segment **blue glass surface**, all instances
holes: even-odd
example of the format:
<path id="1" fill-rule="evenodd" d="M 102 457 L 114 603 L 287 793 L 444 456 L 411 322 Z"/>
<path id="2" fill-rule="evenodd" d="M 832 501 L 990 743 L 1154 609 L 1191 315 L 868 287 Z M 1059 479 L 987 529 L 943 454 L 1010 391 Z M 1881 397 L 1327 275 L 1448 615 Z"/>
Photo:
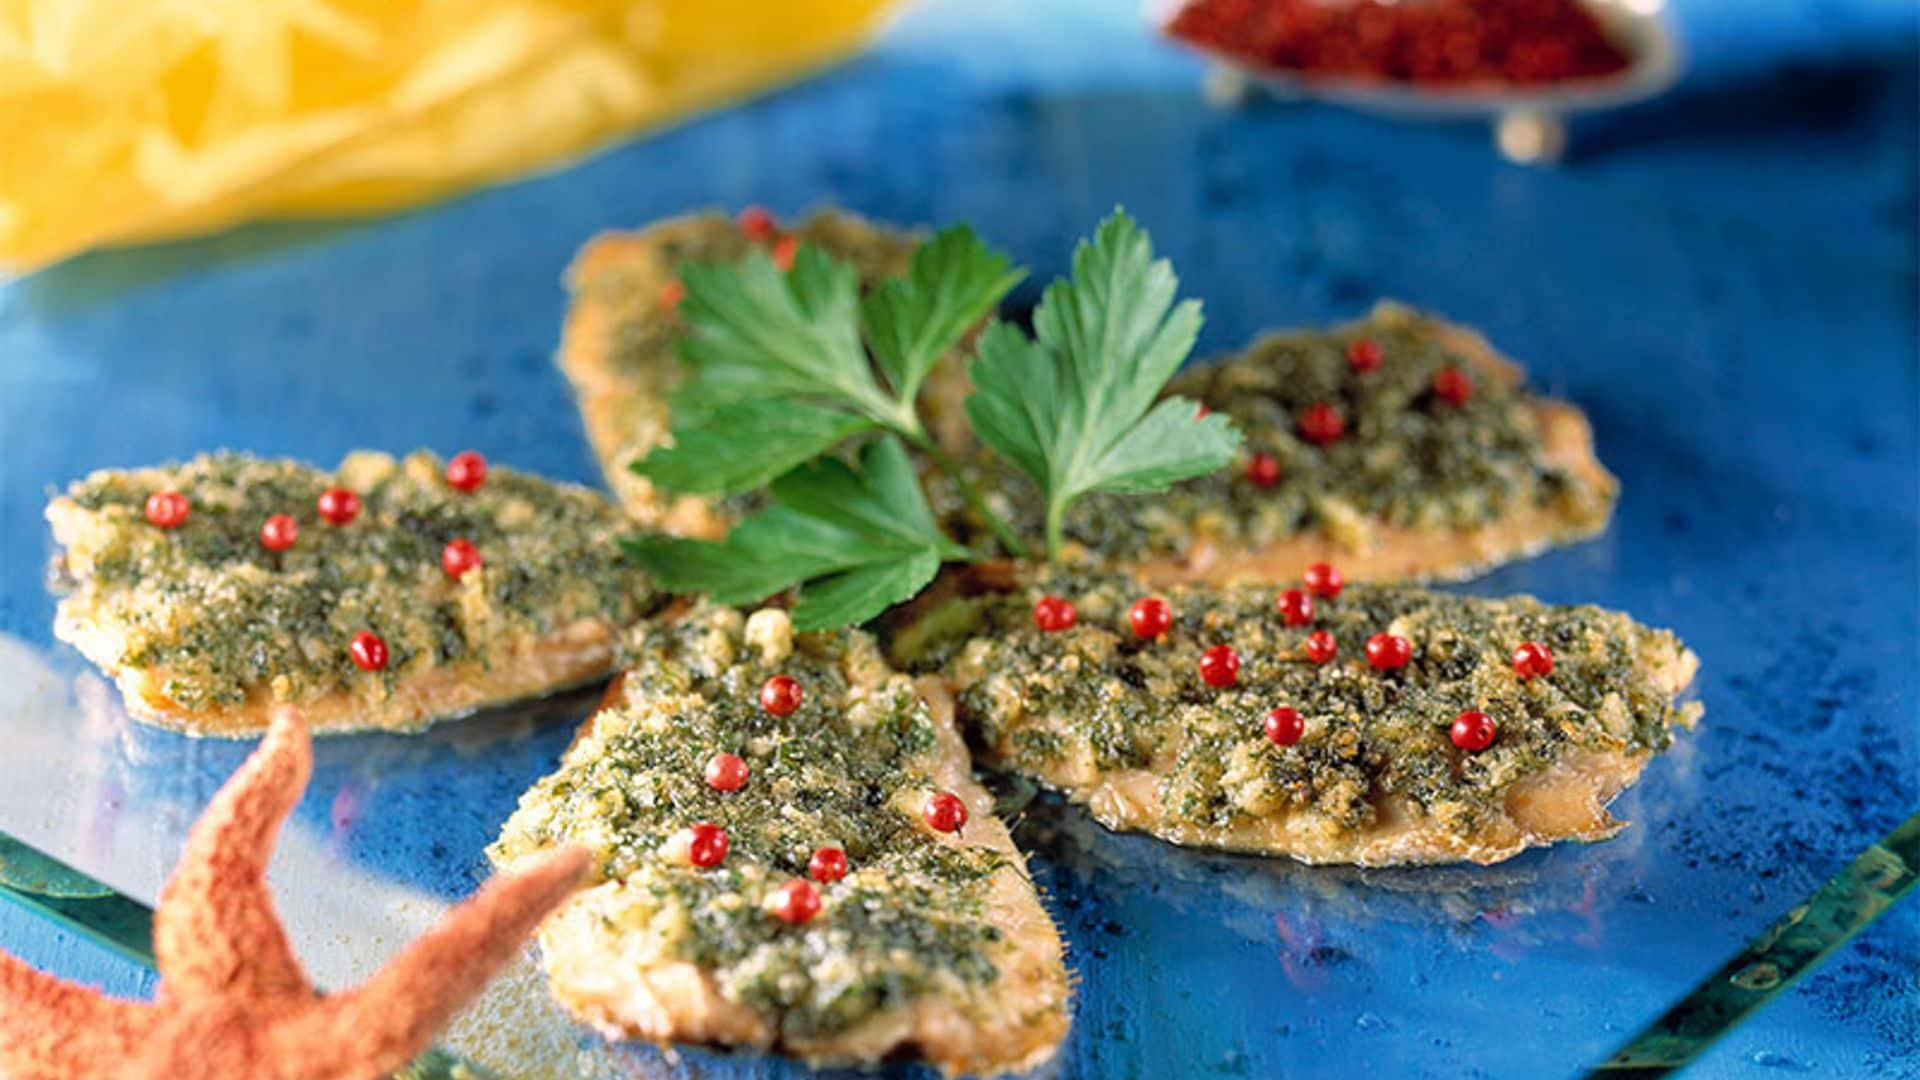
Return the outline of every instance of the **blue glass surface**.
<path id="1" fill-rule="evenodd" d="M 761 202 L 785 214 L 828 203 L 907 223 L 966 219 L 1045 278 L 1064 267 L 1071 243 L 1117 202 L 1139 215 L 1208 312 L 1203 351 L 1229 350 L 1264 328 L 1350 317 L 1381 296 L 1399 297 L 1483 328 L 1547 389 L 1586 407 L 1625 497 L 1602 540 L 1504 569 L 1465 588 L 1601 603 L 1675 629 L 1702 655 L 1706 719 L 1616 807 L 1634 826 L 1612 843 L 1532 854 L 1495 868 L 1361 873 L 1211 855 L 1105 833 L 1048 797 L 1028 806 L 1019 829 L 1081 973 L 1075 1027 L 1059 1075 L 1567 1075 L 1594 1063 L 1920 801 L 1920 380 L 1916 376 L 1915 16 L 1910 3 L 1698 2 L 1678 10 L 1694 69 L 1670 97 L 1577 124 L 1571 161 L 1549 172 L 1500 163 L 1476 124 L 1403 125 L 1324 108 L 1266 103 L 1224 113 L 1201 102 L 1195 62 L 1152 41 L 1131 4 L 939 3 L 913 11 L 867 56 L 818 80 L 528 181 L 375 223 L 259 227 L 193 243 L 86 258 L 0 289 L 0 828 L 150 899 L 194 813 L 246 750 L 130 727 L 80 660 L 51 643 L 43 495 L 91 469 L 182 457 L 219 445 L 330 462 L 354 447 L 462 449 L 568 480 L 597 478 L 552 352 L 563 310 L 560 272 L 587 235 L 691 208 Z M 589 697 L 402 737 L 329 740 L 275 873 L 302 946 L 325 981 L 350 979 L 477 878 L 480 852 L 522 788 L 551 767 Z M 1698 1076 L 1920 1072 L 1920 917 L 1910 902 L 1708 1056 Z M 131 994 L 151 984 L 0 909 L 0 945 Z M 689 1054 L 677 1069 L 698 1076 L 789 1075 L 780 1063 Z M 623 1059 L 650 1074 L 672 1069 L 642 1050 Z"/>

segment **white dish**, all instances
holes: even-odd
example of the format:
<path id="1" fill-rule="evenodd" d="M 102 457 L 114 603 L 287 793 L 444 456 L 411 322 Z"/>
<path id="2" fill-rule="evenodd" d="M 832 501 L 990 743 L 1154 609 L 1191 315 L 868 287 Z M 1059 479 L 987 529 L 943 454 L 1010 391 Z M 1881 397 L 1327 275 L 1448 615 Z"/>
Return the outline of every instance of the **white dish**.
<path id="1" fill-rule="evenodd" d="M 1501 83 L 1449 85 L 1415 84 L 1340 76 L 1317 75 L 1257 65 L 1239 57 L 1168 35 L 1168 39 L 1206 58 L 1209 65 L 1205 94 L 1218 105 L 1237 105 L 1259 90 L 1283 100 L 1318 101 L 1394 118 L 1414 120 L 1454 120 L 1484 118 L 1493 123 L 1496 143 L 1505 157 L 1522 163 L 1549 163 L 1559 158 L 1566 144 L 1563 118 L 1571 114 L 1618 107 L 1648 99 L 1670 88 L 1678 79 L 1684 62 L 1680 43 L 1664 14 L 1665 0 L 1582 0 L 1629 58 L 1629 66 L 1619 74 L 1535 86 Z M 1147 17 L 1164 33 L 1169 21 L 1189 0 L 1147 0 Z"/>

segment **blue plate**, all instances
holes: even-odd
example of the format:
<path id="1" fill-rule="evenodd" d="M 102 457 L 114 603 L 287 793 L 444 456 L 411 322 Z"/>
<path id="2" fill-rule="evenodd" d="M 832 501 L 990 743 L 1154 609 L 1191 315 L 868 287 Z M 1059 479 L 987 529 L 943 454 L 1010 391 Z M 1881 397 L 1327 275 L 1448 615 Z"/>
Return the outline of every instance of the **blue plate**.
<path id="1" fill-rule="evenodd" d="M 1824 4 L 1817 30 L 1784 0 L 1676 8 L 1695 61 L 1694 75 L 1661 100 L 1593 118 L 1566 169 L 1521 171 L 1489 157 L 1471 126 L 1406 125 L 1315 106 L 1213 111 L 1193 92 L 1197 62 L 1157 40 L 1134 11 L 1088 1 L 1042 5 L 941 3 L 915 10 L 867 56 L 825 77 L 545 176 L 373 224 L 262 226 L 189 244 L 84 258 L 0 291 L 0 829 L 138 899 L 152 900 L 191 820 L 248 747 L 187 739 L 130 724 L 101 677 L 51 639 L 43 495 L 94 468 L 156 462 L 222 446 L 331 463 L 353 447 L 461 449 L 567 480 L 597 481 L 571 400 L 550 359 L 565 305 L 559 278 L 573 249 L 592 233 L 702 206 L 765 203 L 784 215 L 829 202 L 904 223 L 967 220 L 1045 279 L 1065 269 L 1072 242 L 1119 202 L 1139 216 L 1208 312 L 1202 351 L 1227 351 L 1265 328 L 1346 318 L 1391 295 L 1485 329 L 1545 390 L 1583 405 L 1625 490 L 1615 525 L 1601 540 L 1502 569 L 1464 590 L 1601 603 L 1676 630 L 1702 655 L 1705 717 L 1615 808 L 1633 825 L 1614 842 L 1536 852 L 1496 867 L 1361 872 L 1193 852 L 1101 830 L 1045 795 L 1028 803 L 1018 828 L 1080 974 L 1074 1026 L 1058 1076 L 1573 1075 L 1596 1064 L 1920 803 L 1920 387 L 1915 366 L 1915 18 L 1909 4 Z M 298 946 L 323 984 L 352 983 L 479 880 L 482 851 L 522 789 L 550 768 L 592 699 L 581 695 L 403 737 L 366 736 L 323 741 L 312 788 L 284 839 L 273 877 Z M 1698 1075 L 1905 1073 L 1919 1069 L 1920 929 L 1910 902 L 1708 1054 Z M 614 1050 L 557 1016 L 524 966 L 448 1036 L 449 1046 L 505 1073 L 786 1076 L 803 1070 L 764 1058 Z M 0 919 L 8 949 L 34 951 L 33 925 Z"/>

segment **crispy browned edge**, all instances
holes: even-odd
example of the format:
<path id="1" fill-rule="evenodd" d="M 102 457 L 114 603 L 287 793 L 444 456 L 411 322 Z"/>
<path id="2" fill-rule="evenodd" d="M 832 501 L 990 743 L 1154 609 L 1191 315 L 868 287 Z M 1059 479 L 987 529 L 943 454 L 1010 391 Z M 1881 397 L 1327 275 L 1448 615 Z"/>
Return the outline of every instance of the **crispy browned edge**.
<path id="1" fill-rule="evenodd" d="M 412 732 L 486 708 L 564 691 L 603 678 L 613 669 L 619 628 L 604 620 L 582 619 L 545 635 L 521 639 L 500 655 L 399 674 L 391 691 L 375 699 L 342 689 L 297 703 L 311 731 L 322 734 L 368 731 Z M 125 650 L 121 632 L 93 607 L 90 587 L 83 576 L 58 606 L 54 626 L 56 638 L 71 644 L 114 681 L 131 715 L 143 722 L 197 736 L 244 737 L 263 733 L 278 702 L 267 687 L 256 687 L 240 704 L 190 710 L 169 697 L 164 689 L 169 676 L 165 669 L 127 667 L 120 662 Z M 45 512 L 55 539 L 64 548 L 72 547 L 84 533 L 90 515 L 63 495 L 51 500 Z"/>
<path id="2" fill-rule="evenodd" d="M 1028 996 L 1046 1006 L 985 1029 L 943 999 L 930 999 L 875 1017 L 836 1037 L 799 1044 L 785 1042 L 761 1014 L 727 999 L 711 975 L 690 963 L 673 963 L 634 973 L 617 1001 L 583 992 L 549 972 L 554 997 L 579 1018 L 613 1038 L 744 1047 L 785 1053 L 820 1065 L 869 1065 L 918 1055 L 948 1074 L 995 1075 L 1032 1069 L 1053 1057 L 1069 1028 L 1072 979 L 1063 962 L 1064 945 L 1003 822 L 991 813 L 992 798 L 973 776 L 969 757 L 955 725 L 951 699 L 940 681 L 922 678 L 915 683 L 934 711 L 940 742 L 938 782 L 967 801 L 971 811 L 966 837 L 942 840 L 969 846 L 989 846 L 1011 857 L 1013 864 L 995 876 L 993 905 L 998 912 L 1018 915 L 1019 925 L 1003 928 L 1026 964 L 1025 972 L 1002 971 L 1003 976 L 1029 978 Z M 575 732 L 574 745 L 592 733 L 601 711 L 618 706 L 625 699 L 624 674 L 615 678 L 595 713 Z M 543 961 L 552 965 L 555 935 L 565 933 L 571 904 L 552 917 L 542 931 Z M 605 881 L 594 889 L 616 886 Z"/>

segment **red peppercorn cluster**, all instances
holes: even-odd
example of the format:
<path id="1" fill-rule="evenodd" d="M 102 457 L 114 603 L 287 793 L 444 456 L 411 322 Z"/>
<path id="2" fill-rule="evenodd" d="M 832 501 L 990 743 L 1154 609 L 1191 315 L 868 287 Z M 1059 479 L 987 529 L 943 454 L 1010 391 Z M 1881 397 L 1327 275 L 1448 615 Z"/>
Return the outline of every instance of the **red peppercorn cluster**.
<path id="1" fill-rule="evenodd" d="M 1325 76 L 1426 84 L 1506 82 L 1532 84 L 1614 75 L 1628 67 L 1629 57 L 1608 38 L 1596 17 L 1579 0 L 1424 0 L 1418 3 L 1365 0 L 1337 3 L 1320 0 L 1196 0 L 1183 6 L 1166 28 L 1173 37 L 1239 56 L 1259 65 Z"/>
<path id="2" fill-rule="evenodd" d="M 1297 627 L 1313 623 L 1316 611 L 1315 597 L 1332 600 L 1344 591 L 1344 575 L 1330 563 L 1314 563 L 1302 572 L 1302 587 L 1282 590 L 1276 598 L 1276 608 L 1286 626 Z M 1171 630 L 1173 619 L 1171 606 L 1161 597 L 1150 596 L 1139 599 L 1129 608 L 1128 621 L 1136 638 L 1155 642 Z M 1206 685 L 1222 690 L 1237 685 L 1242 659 L 1232 645 L 1223 643 L 1204 649 L 1197 664 L 1198 675 Z M 1412 661 L 1413 644 L 1403 636 L 1381 631 L 1367 638 L 1363 651 L 1371 668 L 1384 673 L 1402 668 Z M 1475 754 L 1491 746 L 1497 735 L 1497 724 L 1483 712 L 1461 712 L 1450 726 L 1449 737 L 1460 749 Z M 965 803 L 949 792 L 935 792 L 922 807 L 923 819 L 935 831 L 957 831 L 966 821 Z M 1263 718 L 1263 733 L 1275 746 L 1290 747 L 1298 743 L 1305 733 L 1305 719 L 1291 706 L 1278 706 Z M 1055 632 L 1075 625 L 1078 611 L 1068 599 L 1048 593 L 1035 602 L 1034 623 L 1042 632 Z M 1513 668 L 1522 679 L 1542 677 L 1554 670 L 1551 650 L 1541 643 L 1528 641 L 1516 647 L 1512 655 Z M 1329 663 L 1338 655 L 1338 642 L 1330 632 L 1316 629 L 1307 635 L 1302 646 L 1306 660 L 1318 665 Z M 762 703 L 771 710 L 767 697 L 780 675 L 763 687 Z M 710 784 L 717 762 L 732 755 L 717 755 L 708 767 Z"/>
<path id="3" fill-rule="evenodd" d="M 1315 619 L 1315 597 L 1332 600 L 1344 590 L 1344 575 L 1330 563 L 1314 563 L 1302 572 L 1302 587 L 1281 590 L 1275 607 L 1287 627 L 1309 625 Z M 1462 751 L 1475 755 L 1491 747 L 1498 737 L 1498 723 L 1484 712 L 1469 710 L 1457 714 L 1449 728 L 1449 740 Z M 1137 639 L 1156 641 L 1172 629 L 1172 607 L 1160 596 L 1146 596 L 1132 603 L 1127 619 Z M 1231 645 L 1222 643 L 1204 649 L 1197 663 L 1198 674 L 1207 685 L 1221 690 L 1237 685 L 1242 658 Z M 1382 631 L 1369 636 L 1363 647 L 1369 666 L 1382 673 L 1402 668 L 1412 661 L 1413 645 L 1406 637 Z M 929 795 L 920 812 L 929 827 L 940 832 L 957 832 L 968 817 L 965 803 L 953 793 L 941 791 Z M 1276 706 L 1265 715 L 1261 728 L 1271 744 L 1283 748 L 1295 746 L 1305 736 L 1306 720 L 1293 706 Z M 1033 620 L 1043 633 L 1067 629 L 1077 622 L 1077 610 L 1068 599 L 1047 593 L 1036 602 Z M 1552 650 L 1540 642 L 1525 641 L 1514 649 L 1510 661 L 1521 679 L 1541 678 L 1553 672 Z M 846 873 L 844 851 L 822 847 L 809 862 L 809 875 L 823 883 L 837 880 Z M 1323 666 L 1337 657 L 1338 641 L 1325 629 L 1308 633 L 1302 649 L 1309 662 Z M 722 790 L 732 790 L 713 779 L 724 759 L 740 760 L 721 753 L 707 764 L 709 783 Z M 763 705 L 767 705 L 767 693 L 779 675 L 762 690 Z M 738 763 L 743 784 L 745 763 Z"/>
<path id="4" fill-rule="evenodd" d="M 145 501 L 144 514 L 150 524 L 163 529 L 176 529 L 185 524 L 191 513 L 191 503 L 183 493 L 169 490 L 153 494 Z M 333 487 L 322 492 L 316 499 L 315 509 L 320 518 L 332 525 L 341 527 L 351 524 L 361 512 L 361 500 L 357 494 L 345 487 Z M 390 658 L 389 647 L 383 638 L 369 630 L 360 630 L 348 640 L 348 655 L 354 665 L 364 671 L 377 673 L 386 669 Z M 262 522 L 258 537 L 262 549 L 278 554 L 289 551 L 297 544 L 300 531 L 297 519 L 288 513 L 275 513 Z M 443 554 L 443 564 L 451 575 L 454 571 Z M 480 473 L 484 476 L 484 461 Z"/>
<path id="5" fill-rule="evenodd" d="M 805 879 L 791 879 L 772 892 L 765 900 L 765 910 L 778 921 L 797 926 L 811 921 L 822 910 L 823 902 L 818 890 Z M 730 837 L 723 827 L 703 820 L 685 828 L 686 860 L 697 868 L 712 869 L 724 862 L 730 851 Z M 739 755 L 719 751 L 709 758 L 703 769 L 705 782 L 714 790 L 725 793 L 737 791 L 747 783 L 751 769 Z M 845 852 L 838 847 L 824 846 L 813 851 L 807 866 L 808 877 L 823 884 L 838 881 L 846 876 L 850 866 Z M 949 793 L 939 792 L 929 799 L 925 813 L 930 824 L 945 831 L 955 831 L 965 822 L 965 805 Z M 765 685 L 772 688 L 779 679 L 788 679 L 796 696 L 799 684 L 784 676 L 776 676 Z M 763 688 L 762 705 L 767 706 L 767 692 Z M 957 812 L 943 800 L 950 800 L 958 807 Z"/>
<path id="6" fill-rule="evenodd" d="M 1343 576 L 1331 564 L 1317 563 L 1306 568 L 1302 576 L 1303 587 L 1285 589 L 1276 597 L 1276 609 L 1287 627 L 1299 627 L 1311 624 L 1316 614 L 1315 597 L 1336 598 L 1344 586 Z M 1201 655 L 1197 668 L 1202 681 L 1216 689 L 1237 685 L 1241 658 L 1231 645 L 1219 644 L 1208 648 Z M 1145 640 L 1156 640 L 1172 629 L 1171 607 L 1160 597 L 1147 597 L 1135 602 L 1129 611 L 1129 622 L 1136 636 Z M 1318 629 L 1307 636 L 1304 647 L 1306 658 L 1316 664 L 1328 663 L 1337 655 L 1337 643 L 1329 632 Z M 1052 629 L 1045 605 L 1050 603 L 1069 604 L 1060 598 L 1047 596 L 1036 606 L 1035 619 L 1042 630 Z"/>
<path id="7" fill-rule="evenodd" d="M 192 505 L 184 493 L 168 490 L 154 493 L 146 499 L 142 510 L 147 521 L 157 528 L 170 530 L 182 527 L 191 515 Z M 318 518 L 337 528 L 351 525 L 362 512 L 362 499 L 349 488 L 337 486 L 324 490 L 314 502 Z M 356 632 L 347 643 L 349 658 L 357 668 L 369 672 L 384 672 L 391 658 L 387 642 L 369 629 Z M 466 493 L 477 490 L 486 483 L 487 467 L 486 459 L 475 451 L 462 451 L 448 460 L 444 475 L 449 486 Z M 266 518 L 257 534 L 262 549 L 278 554 L 289 551 L 297 545 L 300 533 L 299 521 L 289 513 L 275 513 Z M 440 558 L 445 576 L 456 581 L 484 564 L 478 547 L 463 537 L 447 542 Z M 762 703 L 769 711 L 783 716 L 799 706 L 800 686 L 789 678 L 775 693 L 775 701 L 768 703 L 777 677 L 762 692 Z"/>

